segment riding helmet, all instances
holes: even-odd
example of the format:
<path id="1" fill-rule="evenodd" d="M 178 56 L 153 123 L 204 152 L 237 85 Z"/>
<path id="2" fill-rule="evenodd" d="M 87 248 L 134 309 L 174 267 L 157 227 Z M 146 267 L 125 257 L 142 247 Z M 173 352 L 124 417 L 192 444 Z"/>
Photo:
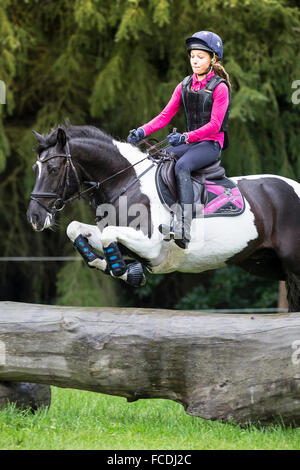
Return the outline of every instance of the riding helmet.
<path id="1" fill-rule="evenodd" d="M 207 52 L 215 53 L 221 61 L 223 54 L 223 46 L 221 38 L 217 34 L 210 31 L 201 31 L 196 33 L 192 36 L 187 38 L 186 41 L 186 47 L 189 53 L 193 49 L 202 50 L 209 51 Z"/>

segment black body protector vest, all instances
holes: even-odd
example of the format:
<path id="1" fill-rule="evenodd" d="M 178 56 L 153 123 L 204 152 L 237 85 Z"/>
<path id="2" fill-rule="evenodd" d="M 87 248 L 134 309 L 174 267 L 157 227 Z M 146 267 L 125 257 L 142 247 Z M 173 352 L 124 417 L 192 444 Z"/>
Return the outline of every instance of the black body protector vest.
<path id="1" fill-rule="evenodd" d="M 181 95 L 181 99 L 184 109 L 186 121 L 187 132 L 195 130 L 203 126 L 209 122 L 211 118 L 211 112 L 213 104 L 213 91 L 219 83 L 223 82 L 228 86 L 229 98 L 229 103 L 230 105 L 230 91 L 228 82 L 219 76 L 215 75 L 209 80 L 205 87 L 198 91 L 192 91 L 191 88 L 193 75 L 185 77 L 185 78 L 182 82 Z M 219 132 L 224 132 L 224 139 L 223 150 L 229 147 L 228 125 L 229 109 L 229 105 L 226 112 Z"/>

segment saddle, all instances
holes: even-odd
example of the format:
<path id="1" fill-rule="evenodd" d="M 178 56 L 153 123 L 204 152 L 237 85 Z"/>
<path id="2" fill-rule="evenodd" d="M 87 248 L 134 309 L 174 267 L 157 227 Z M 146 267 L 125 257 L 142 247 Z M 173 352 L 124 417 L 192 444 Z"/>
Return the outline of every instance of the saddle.
<path id="1" fill-rule="evenodd" d="M 203 217 L 208 217 L 220 215 L 227 216 L 240 215 L 245 209 L 244 199 L 237 186 L 233 181 L 226 177 L 225 170 L 221 165 L 220 159 L 214 163 L 192 173 L 191 177 L 193 185 L 194 197 L 194 204 L 203 204 Z M 161 202 L 169 208 L 175 203 L 177 199 L 176 182 L 174 169 L 176 164 L 177 158 L 176 154 L 170 153 L 167 158 L 160 162 L 156 171 L 156 186 Z"/>

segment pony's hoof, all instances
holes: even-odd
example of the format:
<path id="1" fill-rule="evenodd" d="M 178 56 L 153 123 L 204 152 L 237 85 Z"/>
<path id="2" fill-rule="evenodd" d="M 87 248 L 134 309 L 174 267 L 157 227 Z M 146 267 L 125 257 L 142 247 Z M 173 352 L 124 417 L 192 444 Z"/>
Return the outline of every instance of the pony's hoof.
<path id="1" fill-rule="evenodd" d="M 146 278 L 143 271 L 142 265 L 138 262 L 133 262 L 135 263 L 128 264 L 127 267 L 127 278 L 126 282 L 133 287 L 140 287 L 146 284 Z"/>

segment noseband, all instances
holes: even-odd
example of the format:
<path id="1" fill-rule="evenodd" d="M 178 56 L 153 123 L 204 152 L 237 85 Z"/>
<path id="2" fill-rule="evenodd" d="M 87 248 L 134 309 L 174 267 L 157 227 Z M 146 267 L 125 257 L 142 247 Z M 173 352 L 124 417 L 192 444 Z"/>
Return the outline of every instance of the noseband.
<path id="1" fill-rule="evenodd" d="M 69 144 L 67 141 L 65 147 L 67 152 L 64 154 L 53 154 L 42 160 L 38 157 L 37 162 L 43 163 L 47 162 L 51 159 L 56 158 L 65 158 L 65 163 L 62 175 L 58 183 L 57 190 L 55 193 L 47 192 L 32 192 L 30 199 L 36 202 L 48 212 L 54 215 L 58 211 L 62 210 L 67 202 L 68 202 L 74 198 L 66 199 L 66 193 L 69 185 L 70 173 L 71 168 L 73 170 L 78 187 L 78 197 L 80 197 L 80 180 L 76 169 L 72 160 L 70 152 Z M 48 198 L 55 199 L 51 206 L 47 206 L 40 201 L 39 198 Z M 60 188 L 62 188 L 62 193 L 59 192 Z"/>

